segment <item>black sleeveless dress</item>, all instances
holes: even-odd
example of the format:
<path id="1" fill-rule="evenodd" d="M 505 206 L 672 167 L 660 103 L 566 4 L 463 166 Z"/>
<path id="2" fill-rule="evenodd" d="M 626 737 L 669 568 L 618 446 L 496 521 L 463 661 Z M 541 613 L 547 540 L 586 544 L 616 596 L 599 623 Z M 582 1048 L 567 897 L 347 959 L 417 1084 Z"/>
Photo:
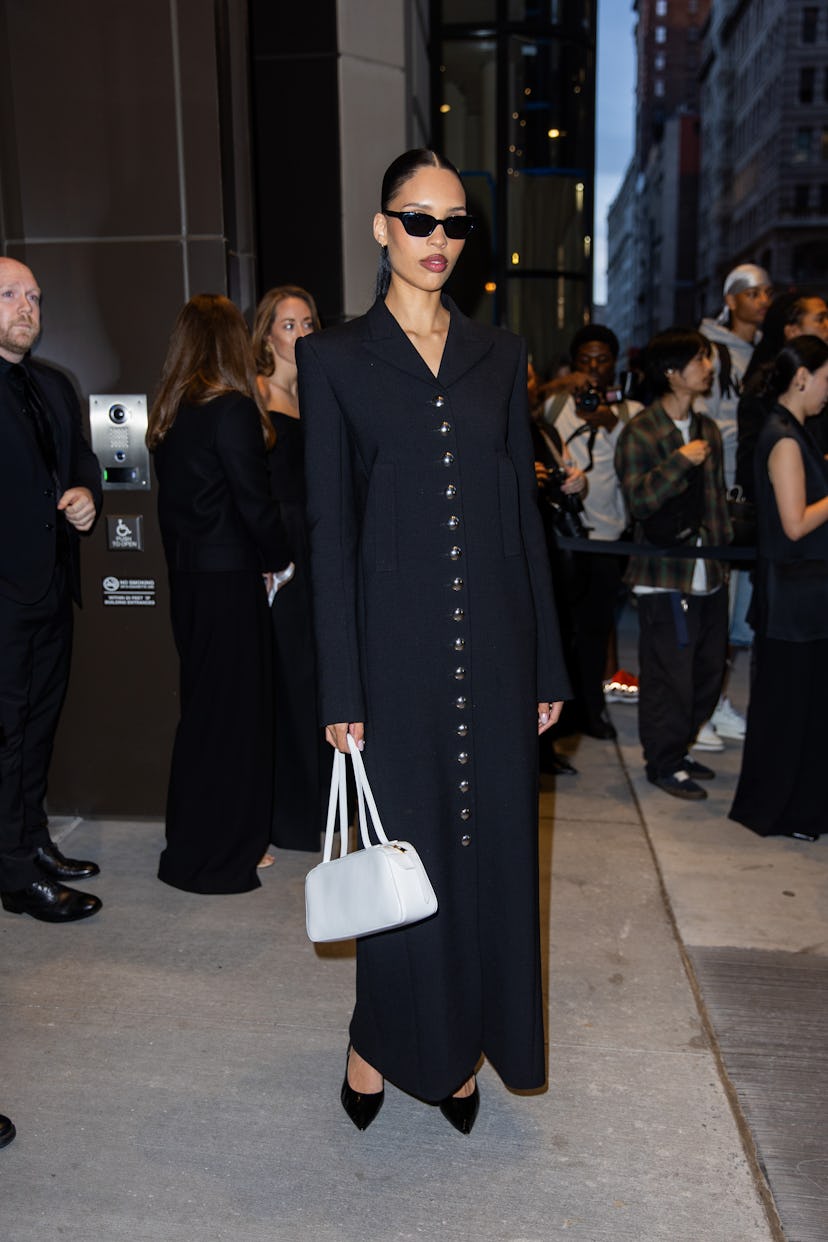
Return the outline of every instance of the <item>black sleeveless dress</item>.
<path id="1" fill-rule="evenodd" d="M 827 829 L 824 795 L 824 765 L 828 742 L 828 718 L 825 706 L 828 696 L 828 523 L 795 542 L 784 534 L 767 466 L 770 452 L 781 439 L 794 439 L 802 455 L 806 482 L 806 504 L 812 504 L 828 495 L 828 473 L 822 453 L 811 435 L 783 406 L 776 406 L 761 429 L 755 459 L 755 490 L 758 512 L 758 554 L 752 622 L 756 631 L 756 667 L 749 707 L 741 773 L 730 817 L 762 836 L 801 834 L 816 836 Z"/>
<path id="2" fill-rule="evenodd" d="M 278 411 L 268 411 L 278 440 L 268 455 L 271 494 L 278 502 L 296 569 L 293 579 L 279 589 L 271 609 L 274 652 L 275 740 L 274 802 L 271 841 L 280 848 L 319 851 L 328 794 L 332 751 L 324 740 L 323 726 L 318 717 L 316 663 L 313 635 L 308 536 L 305 507 L 303 427 L 300 420 Z"/>

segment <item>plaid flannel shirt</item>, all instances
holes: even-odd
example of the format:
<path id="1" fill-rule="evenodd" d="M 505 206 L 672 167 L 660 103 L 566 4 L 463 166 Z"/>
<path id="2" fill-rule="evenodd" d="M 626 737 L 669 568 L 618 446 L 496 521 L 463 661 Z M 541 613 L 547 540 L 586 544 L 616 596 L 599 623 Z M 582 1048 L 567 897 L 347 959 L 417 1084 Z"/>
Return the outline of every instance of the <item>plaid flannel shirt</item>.
<path id="1" fill-rule="evenodd" d="M 685 442 L 680 431 L 658 401 L 634 417 L 622 432 L 616 449 L 615 464 L 631 517 L 636 521 L 635 541 L 646 542 L 639 522 L 655 513 L 667 500 L 687 489 L 692 464 L 680 450 Z M 727 509 L 722 460 L 722 443 L 718 428 L 710 417 L 692 412 L 689 439 L 703 439 L 711 446 L 711 452 L 702 466 L 702 520 L 699 535 L 702 544 L 710 546 L 728 544 L 732 538 L 732 528 Z M 629 584 L 690 592 L 696 562 L 693 558 L 631 557 L 625 578 Z M 707 590 L 711 591 L 726 581 L 727 567 L 718 561 L 707 560 Z"/>

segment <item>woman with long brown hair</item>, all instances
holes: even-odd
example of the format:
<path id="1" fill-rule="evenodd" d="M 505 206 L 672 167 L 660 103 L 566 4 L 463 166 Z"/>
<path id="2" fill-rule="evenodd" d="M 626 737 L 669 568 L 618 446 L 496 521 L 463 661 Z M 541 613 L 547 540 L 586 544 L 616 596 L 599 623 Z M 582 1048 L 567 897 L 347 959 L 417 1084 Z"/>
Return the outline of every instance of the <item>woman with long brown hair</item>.
<path id="1" fill-rule="evenodd" d="M 269 290 L 259 304 L 254 325 L 253 344 L 260 396 L 277 438 L 267 457 L 272 495 L 278 503 L 294 561 L 294 577 L 281 587 L 271 609 L 274 651 L 275 740 L 274 795 L 271 841 L 280 848 L 318 851 L 324 821 L 330 765 L 318 715 L 316 665 L 311 621 L 312 611 L 304 470 L 304 426 L 300 419 L 297 392 L 296 342 L 321 327 L 314 299 L 300 286 L 285 285 Z M 275 856 L 267 853 L 259 866 L 269 866 Z"/>
<path id="2" fill-rule="evenodd" d="M 159 487 L 158 514 L 169 572 L 172 626 L 181 664 L 181 714 L 173 752 L 166 813 L 167 844 L 160 861 L 159 878 L 175 887 L 198 893 L 240 893 L 260 886 L 255 870 L 269 838 L 272 789 L 272 742 L 271 645 L 267 598 L 268 577 L 289 564 L 288 546 L 278 508 L 269 493 L 265 453 L 275 436 L 259 404 L 251 343 L 244 319 L 231 301 L 216 294 L 194 296 L 180 312 L 173 331 L 157 397 L 150 412 L 147 442 L 154 455 Z"/>

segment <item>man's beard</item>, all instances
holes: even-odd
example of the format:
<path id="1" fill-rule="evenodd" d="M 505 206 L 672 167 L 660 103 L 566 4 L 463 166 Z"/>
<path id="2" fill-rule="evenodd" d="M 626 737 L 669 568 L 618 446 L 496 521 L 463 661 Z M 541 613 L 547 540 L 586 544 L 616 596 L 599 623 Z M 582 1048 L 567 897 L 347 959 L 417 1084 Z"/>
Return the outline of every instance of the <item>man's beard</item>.
<path id="1" fill-rule="evenodd" d="M 20 322 L 0 331 L 0 347 L 11 353 L 25 354 L 35 342 L 39 332 L 39 328 L 29 322 Z"/>

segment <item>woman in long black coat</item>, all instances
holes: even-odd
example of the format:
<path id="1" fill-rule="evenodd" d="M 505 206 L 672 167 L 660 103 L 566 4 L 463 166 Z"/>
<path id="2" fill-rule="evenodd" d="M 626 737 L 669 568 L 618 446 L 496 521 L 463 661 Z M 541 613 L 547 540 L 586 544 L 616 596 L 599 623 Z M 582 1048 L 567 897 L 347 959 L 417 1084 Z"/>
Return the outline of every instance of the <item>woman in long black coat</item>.
<path id="1" fill-rule="evenodd" d="M 256 869 L 269 840 L 272 799 L 272 738 L 271 637 L 264 575 L 286 568 L 290 558 L 278 506 L 270 495 L 264 451 L 274 432 L 257 402 L 252 350 L 244 318 L 228 298 L 199 294 L 184 306 L 173 331 L 160 389 L 150 414 L 147 440 L 154 453 L 159 485 L 159 519 L 169 574 L 172 624 L 181 667 L 181 715 L 174 744 L 166 810 L 166 847 L 160 858 L 159 878 L 177 888 L 196 893 L 235 893 L 260 887 Z"/>
<path id="2" fill-rule="evenodd" d="M 469 321 L 441 291 L 462 250 L 467 230 L 464 192 L 455 169 L 430 151 L 402 155 L 387 171 L 373 234 L 383 250 L 378 299 L 367 315 L 344 326 L 307 337 L 298 346 L 300 402 L 306 426 L 306 473 L 322 713 L 330 742 L 345 751 L 347 731 L 364 744 L 366 766 L 389 835 L 415 843 L 438 895 L 439 913 L 425 922 L 358 942 L 357 993 L 342 1103 L 360 1129 L 371 1123 L 382 1101 L 383 1077 L 441 1108 L 453 1125 L 467 1133 L 476 1116 L 478 1093 L 473 1070 L 484 1052 L 510 1088 L 537 1088 L 545 1079 L 538 912 L 537 823 L 537 736 L 555 721 L 568 688 L 561 655 L 548 561 L 537 501 L 527 403 L 525 347 L 519 337 Z"/>

